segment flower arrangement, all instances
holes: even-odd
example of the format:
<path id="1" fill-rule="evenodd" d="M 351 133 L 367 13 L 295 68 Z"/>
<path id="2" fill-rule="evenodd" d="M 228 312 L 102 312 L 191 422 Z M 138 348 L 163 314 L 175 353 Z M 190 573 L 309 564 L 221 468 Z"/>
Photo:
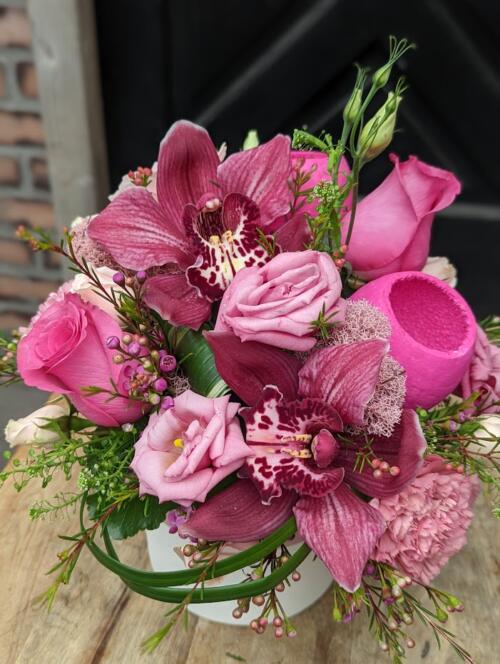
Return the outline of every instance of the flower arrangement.
<path id="1" fill-rule="evenodd" d="M 390 145 L 405 87 L 401 79 L 375 112 L 376 96 L 388 86 L 393 65 L 413 45 L 390 38 L 390 59 L 371 76 L 361 67 L 344 111 L 341 137 L 295 130 L 292 140 L 281 134 L 262 144 L 251 131 L 242 150 L 226 157 L 226 146 L 216 149 L 205 129 L 184 120 L 173 124 L 161 144 L 156 164 L 130 171 L 101 213 L 75 221 L 59 244 L 42 232 L 18 229 L 35 250 L 56 252 L 69 260 L 77 275 L 49 297 L 28 326 L 0 343 L 2 383 L 19 381 L 53 394 L 46 407 L 6 427 L 10 445 L 29 445 L 24 461 L 17 456 L 0 477 L 2 483 L 11 478 L 18 490 L 37 478 L 46 489 L 56 472 L 79 479 L 69 492 L 31 506 L 32 519 L 79 505 L 81 526 L 54 568 L 55 581 L 40 599 L 50 607 L 59 586 L 67 583 L 84 548 L 137 593 L 173 604 L 164 628 L 144 642 L 147 651 L 155 648 L 192 603 L 234 600 L 234 620 L 256 609 L 250 626 L 258 635 L 271 628 L 277 638 L 297 635 L 281 595 L 287 584 L 300 594 L 300 564 L 309 556 L 318 556 L 331 575 L 333 621 L 346 623 L 365 610 L 371 617 L 371 632 L 396 664 L 403 661 L 406 649 L 414 647 L 410 624 L 419 617 L 466 662 L 474 661 L 444 626 L 449 613 L 464 609 L 456 595 L 430 585 L 449 558 L 464 545 L 481 482 L 496 501 L 499 487 L 500 357 L 498 319 L 491 317 L 478 326 L 468 305 L 455 289 L 456 273 L 446 259 L 428 257 L 433 215 L 453 202 L 461 187 L 453 174 L 410 157 L 406 162 L 391 154 L 392 171 L 377 189 L 359 201 L 359 172 Z M 120 562 L 112 542 L 162 525 L 175 537 L 186 569 L 155 573 L 133 569 Z M 223 576 L 241 569 L 242 583 L 226 585 Z M 413 593 L 413 587 L 425 587 L 428 604 Z"/>

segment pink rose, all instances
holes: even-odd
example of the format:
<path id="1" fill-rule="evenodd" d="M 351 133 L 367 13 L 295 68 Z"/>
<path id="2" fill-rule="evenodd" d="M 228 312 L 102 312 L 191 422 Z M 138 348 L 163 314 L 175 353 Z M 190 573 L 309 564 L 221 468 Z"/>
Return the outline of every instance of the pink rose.
<path id="1" fill-rule="evenodd" d="M 241 466 L 244 460 L 251 452 L 244 441 L 237 415 L 240 403 L 229 403 L 229 396 L 213 399 L 207 398 L 188 390 L 175 399 L 173 408 L 161 414 L 153 414 L 135 447 L 135 454 L 131 467 L 139 478 L 141 495 L 145 493 L 157 496 L 160 502 L 171 500 L 188 506 L 194 501 L 203 502 L 209 491 L 223 479 Z"/>
<path id="2" fill-rule="evenodd" d="M 291 152 L 292 173 L 299 170 L 301 174 L 309 174 L 309 179 L 305 183 L 301 189 L 306 190 L 314 188 L 319 182 L 324 181 L 331 182 L 332 178 L 328 171 L 328 154 L 317 151 L 298 151 L 296 150 Z M 347 182 L 347 178 L 350 174 L 350 169 L 346 159 L 342 157 L 339 168 L 338 182 L 341 187 Z M 317 216 L 317 210 L 318 200 L 316 199 L 310 203 L 306 202 L 300 208 L 300 212 L 308 214 L 313 217 Z M 350 194 L 345 202 L 346 208 L 349 208 L 353 196 Z"/>
<path id="3" fill-rule="evenodd" d="M 370 504 L 381 512 L 387 524 L 387 529 L 380 539 L 373 557 L 377 561 L 389 563 L 414 579 L 428 585 L 445 565 L 451 556 L 458 552 L 466 543 L 466 533 L 473 516 L 472 506 L 479 492 L 480 481 L 475 475 L 467 476 L 452 470 L 448 470 L 446 462 L 438 456 L 433 455 L 427 457 L 415 480 L 400 493 L 386 498 L 372 500 Z"/>
<path id="4" fill-rule="evenodd" d="M 262 267 L 249 267 L 238 272 L 223 297 L 214 330 L 222 332 L 231 331 L 243 341 L 251 340 L 295 351 L 308 351 L 315 345 L 314 329 L 311 324 L 322 312 L 332 323 L 343 319 L 344 301 L 340 299 L 341 283 L 339 273 L 332 260 L 327 254 L 315 251 L 281 253 Z"/>
<path id="5" fill-rule="evenodd" d="M 401 163 L 396 155 L 389 155 L 395 167 L 381 185 L 359 203 L 347 256 L 357 274 L 366 281 L 397 271 L 421 270 L 425 264 L 429 253 L 431 226 L 436 212 L 450 205 L 460 191 L 461 185 L 452 173 L 426 164 L 413 156 Z M 345 216 L 343 223 L 343 238 L 345 242 L 349 221 L 349 215 Z"/>
<path id="6" fill-rule="evenodd" d="M 481 396 L 478 400 L 477 404 L 482 413 L 500 413 L 500 348 L 490 343 L 484 330 L 478 325 L 477 332 L 477 338 L 471 363 L 461 382 L 461 396 L 466 400 L 472 393 L 479 392 Z"/>
<path id="7" fill-rule="evenodd" d="M 92 386 L 113 391 L 112 380 L 119 386 L 123 368 L 113 363 L 113 352 L 106 347 L 106 339 L 110 336 L 117 336 L 121 334 L 120 328 L 114 320 L 98 308 L 84 301 L 76 294 L 68 293 L 63 289 L 53 296 L 39 312 L 27 333 L 19 343 L 18 352 L 18 367 L 25 384 L 47 391 L 67 395 L 80 412 L 94 423 L 105 426 L 115 426 L 136 420 L 142 415 L 143 404 L 119 397 L 110 400 L 108 393 L 89 395 L 82 392 L 82 388 Z"/>

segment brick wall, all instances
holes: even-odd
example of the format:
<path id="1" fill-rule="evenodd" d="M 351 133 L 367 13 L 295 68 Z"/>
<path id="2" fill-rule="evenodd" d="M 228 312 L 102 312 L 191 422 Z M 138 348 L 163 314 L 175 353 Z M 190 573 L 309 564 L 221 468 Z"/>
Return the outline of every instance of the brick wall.
<path id="1" fill-rule="evenodd" d="M 49 230 L 54 223 L 40 106 L 38 95 L 36 74 L 31 47 L 31 31 L 24 0 L 0 0 L 0 330 L 6 331 L 25 323 L 41 301 L 57 286 L 60 279 L 60 268 L 52 256 L 33 252 L 15 237 L 15 229 L 21 223 L 29 227 L 39 226 Z"/>

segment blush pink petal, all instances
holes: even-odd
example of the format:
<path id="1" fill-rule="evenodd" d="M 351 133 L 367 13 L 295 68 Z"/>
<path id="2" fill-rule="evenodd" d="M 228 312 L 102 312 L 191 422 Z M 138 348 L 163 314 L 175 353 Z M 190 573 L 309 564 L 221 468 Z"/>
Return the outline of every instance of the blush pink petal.
<path id="1" fill-rule="evenodd" d="M 180 527 L 179 531 L 181 535 L 187 535 L 212 541 L 220 540 L 225 541 L 250 542 L 267 537 L 284 523 L 292 514 L 292 507 L 296 500 L 296 494 L 292 491 L 285 491 L 281 497 L 275 500 L 268 506 L 263 505 L 258 492 L 249 480 L 239 480 L 229 487 L 212 497 L 203 505 L 194 511 L 185 524 Z"/>
<path id="2" fill-rule="evenodd" d="M 300 497 L 293 510 L 296 518 L 299 533 L 308 545 L 327 567 L 336 581 L 349 592 L 354 592 L 360 585 L 364 568 L 385 528 L 384 520 L 379 512 L 355 495 L 345 484 L 341 484 L 335 491 L 321 498 Z"/>
<path id="3" fill-rule="evenodd" d="M 188 204 L 194 204 L 209 191 L 217 195 L 218 191 L 215 184 L 217 168 L 219 159 L 216 149 L 206 130 L 198 125 L 185 120 L 181 120 L 173 124 L 167 133 L 161 144 L 158 158 L 157 181 L 158 201 L 166 217 L 173 220 L 177 227 L 178 234 L 183 235 L 184 231 L 182 221 L 184 206 Z"/>
<path id="4" fill-rule="evenodd" d="M 223 479 L 238 469 L 251 452 L 244 442 L 239 422 L 236 417 L 239 404 L 229 402 L 229 397 L 210 399 L 188 390 L 174 400 L 174 407 L 161 414 L 153 414 L 135 447 L 135 453 L 131 467 L 138 477 L 142 493 L 149 493 L 158 497 L 161 502 L 170 500 L 186 504 L 204 501 L 209 491 Z"/>
<path id="5" fill-rule="evenodd" d="M 416 478 L 398 494 L 371 501 L 372 506 L 379 510 L 386 523 L 387 527 L 373 554 L 373 559 L 392 565 L 420 583 L 430 584 L 451 557 L 465 545 L 467 530 L 473 518 L 473 505 L 480 489 L 480 482 L 476 476 L 461 474 L 450 468 L 445 460 L 435 455 L 428 455 Z"/>
<path id="6" fill-rule="evenodd" d="M 324 253 L 312 251 L 280 253 L 262 268 L 251 267 L 239 272 L 225 293 L 221 303 L 215 327 L 216 331 L 231 331 L 243 341 L 254 341 L 294 351 L 307 351 L 314 347 L 316 341 L 312 324 L 322 312 L 331 322 L 343 320 L 344 302 L 340 297 L 341 283 L 338 271 L 330 257 Z"/>
<path id="7" fill-rule="evenodd" d="M 347 257 L 357 274 L 364 279 L 369 280 L 394 272 L 406 270 L 420 270 L 424 265 L 429 254 L 430 232 L 435 213 L 450 205 L 460 192 L 460 184 L 452 173 L 426 164 L 413 156 L 401 163 L 396 155 L 390 155 L 395 167 L 381 185 L 359 203 Z M 347 214 L 343 224 L 343 238 L 345 241 L 349 219 Z"/>
<path id="8" fill-rule="evenodd" d="M 274 234 L 276 239 L 276 243 L 282 251 L 289 252 L 303 251 L 311 240 L 312 236 L 304 214 L 300 212 L 295 214 L 289 219 L 284 220 L 279 226 Z"/>
<path id="9" fill-rule="evenodd" d="M 355 343 L 329 347 L 316 351 L 309 357 L 299 373 L 299 394 L 325 400 L 337 410 L 345 423 L 359 425 L 364 423 L 365 408 L 373 395 L 378 380 L 381 363 L 388 350 L 388 343 L 380 338 Z"/>
<path id="10" fill-rule="evenodd" d="M 426 447 L 426 441 L 422 431 L 417 413 L 412 410 L 403 410 L 401 422 L 397 424 L 391 437 L 369 437 L 373 440 L 371 448 L 375 456 L 387 462 L 391 467 L 398 466 L 400 470 L 399 474 L 395 476 L 385 473 L 379 478 L 374 478 L 372 466 L 366 464 L 362 470 L 355 469 L 356 456 L 366 443 L 364 439 L 360 439 L 358 447 L 342 446 L 335 462 L 345 468 L 345 479 L 348 484 L 371 497 L 381 498 L 399 493 L 409 484 L 413 481 L 423 464 L 423 457 Z"/>
<path id="11" fill-rule="evenodd" d="M 210 317 L 211 305 L 209 301 L 199 296 L 197 290 L 188 283 L 184 272 L 158 275 L 150 278 L 146 281 L 144 293 L 144 300 L 146 304 L 163 318 L 175 326 L 185 326 L 197 330 Z"/>
<path id="12" fill-rule="evenodd" d="M 252 341 L 242 343 L 235 335 L 225 332 L 212 331 L 203 333 L 214 354 L 216 366 L 220 375 L 236 394 L 245 402 L 249 404 L 255 404 L 261 397 L 263 388 L 269 384 L 275 384 L 282 393 L 286 399 L 293 400 L 297 394 L 298 384 L 298 374 L 301 364 L 300 360 L 293 355 L 277 348 Z"/>
<path id="13" fill-rule="evenodd" d="M 264 228 L 272 223 L 277 218 L 287 213 L 290 209 L 291 197 L 288 185 L 288 178 L 290 170 L 290 139 L 282 135 L 278 135 L 271 140 L 255 148 L 236 153 L 232 155 L 221 163 L 218 169 L 218 179 L 225 192 L 233 192 L 245 195 L 256 203 L 260 208 L 261 223 Z"/>
<path id="14" fill-rule="evenodd" d="M 166 217 L 159 205 L 150 193 L 143 188 L 136 187 L 127 190 L 118 196 L 100 213 L 93 218 L 88 227 L 88 236 L 103 246 L 121 266 L 134 270 L 144 270 L 151 267 L 163 265 L 170 262 L 185 266 L 192 262 L 191 248 L 175 223 Z"/>

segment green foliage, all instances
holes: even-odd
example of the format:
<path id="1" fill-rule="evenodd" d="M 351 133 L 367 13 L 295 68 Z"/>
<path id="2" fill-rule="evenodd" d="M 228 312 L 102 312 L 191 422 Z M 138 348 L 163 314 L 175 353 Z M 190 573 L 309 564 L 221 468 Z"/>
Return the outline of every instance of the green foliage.
<path id="1" fill-rule="evenodd" d="M 500 517 L 500 438 L 491 434 L 474 411 L 479 394 L 473 394 L 465 401 L 450 398 L 430 410 L 417 409 L 427 444 L 427 453 L 439 455 L 462 472 L 476 475 L 483 484 L 491 500 L 493 514 Z"/>
<path id="2" fill-rule="evenodd" d="M 481 321 L 480 324 L 487 336 L 490 342 L 500 347 L 500 316 L 491 315 Z"/>
<path id="3" fill-rule="evenodd" d="M 133 536 L 143 530 L 153 530 L 159 527 L 165 520 L 167 512 L 178 507 L 175 503 L 168 502 L 160 503 L 156 497 L 148 495 L 141 497 L 133 493 L 130 497 L 118 503 L 116 508 L 109 515 L 106 521 L 106 528 L 111 538 L 117 540 L 125 539 Z M 98 495 L 91 495 L 87 500 L 90 518 L 94 520 L 100 516 L 98 506 Z"/>
<path id="4" fill-rule="evenodd" d="M 229 388 L 217 372 L 213 354 L 201 332 L 195 332 L 186 328 L 171 328 L 168 334 L 168 341 L 184 373 L 189 380 L 191 386 L 194 391 L 207 397 L 220 397 L 230 392 Z"/>

